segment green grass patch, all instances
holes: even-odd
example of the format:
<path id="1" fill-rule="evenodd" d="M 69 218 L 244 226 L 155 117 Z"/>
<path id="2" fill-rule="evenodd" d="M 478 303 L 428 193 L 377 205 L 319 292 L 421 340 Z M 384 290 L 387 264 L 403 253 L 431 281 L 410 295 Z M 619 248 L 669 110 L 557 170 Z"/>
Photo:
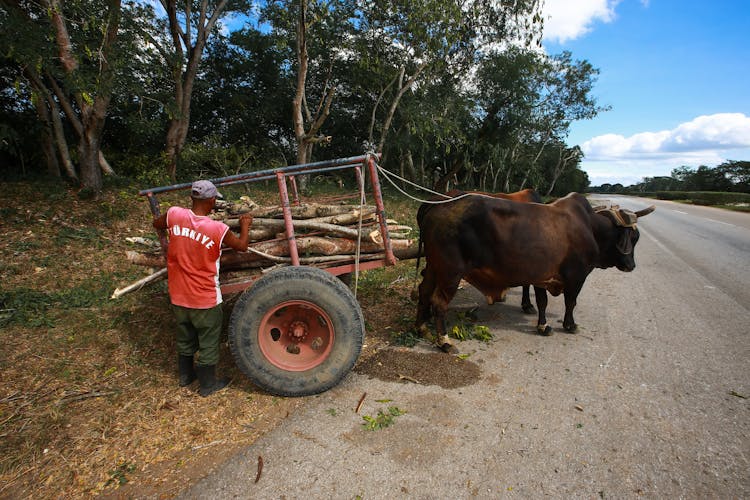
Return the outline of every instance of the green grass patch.
<path id="1" fill-rule="evenodd" d="M 366 415 L 362 417 L 365 422 L 362 425 L 365 430 L 373 431 L 382 429 L 388 427 L 394 423 L 396 417 L 403 415 L 407 412 L 395 406 L 390 406 L 385 412 L 380 409 L 375 417 Z"/>
<path id="2" fill-rule="evenodd" d="M 47 292 L 23 287 L 4 291 L 0 291 L 0 327 L 12 324 L 36 327 L 55 327 L 54 313 L 53 309 L 67 310 L 100 306 L 106 303 L 110 292 L 114 285 L 111 276 L 99 276 L 90 279 L 74 287 L 55 292 Z"/>
<path id="3" fill-rule="evenodd" d="M 462 341 L 469 340 L 478 340 L 487 343 L 491 341 L 494 337 L 487 326 L 479 325 L 475 324 L 476 318 L 473 310 L 458 313 L 456 322 L 451 329 L 449 335 L 452 337 Z"/>
<path id="4" fill-rule="evenodd" d="M 407 347 L 413 347 L 421 340 L 421 336 L 413 330 L 403 330 L 405 331 L 395 332 L 391 333 L 391 339 L 394 344 Z"/>

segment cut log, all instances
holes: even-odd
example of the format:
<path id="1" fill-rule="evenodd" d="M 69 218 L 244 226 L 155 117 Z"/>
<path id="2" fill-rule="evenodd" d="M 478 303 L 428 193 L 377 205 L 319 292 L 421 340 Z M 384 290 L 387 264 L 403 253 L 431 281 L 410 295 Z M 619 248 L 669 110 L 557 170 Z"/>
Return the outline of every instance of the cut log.
<path id="1" fill-rule="evenodd" d="M 243 252 L 226 251 L 221 255 L 220 264 L 222 270 L 246 267 L 245 264 L 266 260 L 271 257 L 286 257 L 290 256 L 288 241 L 284 240 L 268 240 L 252 244 L 250 248 L 268 256 L 268 258 L 251 251 Z M 324 256 L 349 254 L 353 258 L 357 250 L 355 240 L 340 238 L 329 238 L 313 236 L 296 237 L 297 248 L 300 256 L 322 255 Z M 126 259 L 134 264 L 157 268 L 167 266 L 164 256 L 160 254 L 126 251 Z M 371 242 L 360 242 L 360 254 L 374 253 L 383 251 L 383 245 Z M 405 251 L 411 247 L 413 242 L 405 239 L 393 239 L 391 244 L 394 251 Z"/>
<path id="2" fill-rule="evenodd" d="M 162 268 L 154 273 L 123 288 L 118 288 L 112 293 L 111 299 L 116 299 L 125 294 L 133 291 L 139 289 L 147 284 L 160 279 L 164 278 L 167 274 L 167 268 Z"/>
<path id="3" fill-rule="evenodd" d="M 315 231 L 319 231 L 324 233 L 346 238 L 357 239 L 359 233 L 356 228 L 342 226 L 333 224 L 318 222 L 307 220 L 293 220 L 293 224 L 295 231 L 301 229 Z M 285 231 L 285 223 L 283 219 L 254 218 L 251 226 L 255 229 L 267 229 L 271 228 L 277 232 L 281 232 Z M 238 219 L 227 219 L 224 222 L 231 227 L 239 227 Z M 362 241 L 373 241 L 369 235 L 363 232 Z"/>
<path id="4" fill-rule="evenodd" d="M 355 254 L 357 250 L 357 241 L 344 238 L 330 238 L 314 236 L 298 236 L 296 239 L 297 247 L 299 254 L 335 255 L 340 254 Z M 272 255 L 281 256 L 289 256 L 289 246 L 287 240 L 276 240 L 274 241 L 264 241 L 252 245 L 252 248 Z M 383 245 L 372 242 L 364 241 L 360 245 L 360 253 L 367 253 L 379 252 L 383 250 Z M 393 249 L 398 248 L 402 249 L 407 248 L 412 244 L 411 240 L 400 239 L 391 241 Z"/>
<path id="5" fill-rule="evenodd" d="M 298 219 L 307 219 L 332 216 L 351 213 L 354 210 L 358 210 L 359 206 L 347 205 L 325 205 L 313 203 L 306 203 L 306 204 L 291 206 L 290 210 L 293 218 Z M 283 212 L 282 208 L 278 206 L 272 207 L 262 207 L 254 209 L 250 212 L 254 217 L 268 218 L 279 217 L 283 217 Z M 374 207 L 366 206 L 365 208 L 374 212 Z"/>

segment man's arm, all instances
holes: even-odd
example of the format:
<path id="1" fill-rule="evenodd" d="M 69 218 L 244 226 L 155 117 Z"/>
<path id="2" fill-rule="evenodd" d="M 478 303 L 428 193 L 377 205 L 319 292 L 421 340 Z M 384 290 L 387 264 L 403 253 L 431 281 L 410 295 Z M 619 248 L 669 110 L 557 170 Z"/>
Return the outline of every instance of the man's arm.
<path id="1" fill-rule="evenodd" d="M 240 234 L 238 238 L 231 230 L 227 231 L 223 241 L 226 245 L 238 251 L 247 251 L 249 240 L 249 228 L 253 219 L 250 214 L 244 214 L 239 217 L 240 229 Z"/>
<path id="2" fill-rule="evenodd" d="M 167 214 L 165 211 L 165 213 L 156 218 L 154 218 L 153 223 L 153 227 L 157 229 L 158 230 L 163 230 L 167 229 Z"/>

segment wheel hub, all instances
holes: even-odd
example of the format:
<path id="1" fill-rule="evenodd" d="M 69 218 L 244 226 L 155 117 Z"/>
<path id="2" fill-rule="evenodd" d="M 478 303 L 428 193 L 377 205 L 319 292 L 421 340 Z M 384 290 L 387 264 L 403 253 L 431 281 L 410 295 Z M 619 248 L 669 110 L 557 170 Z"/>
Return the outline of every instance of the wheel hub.
<path id="1" fill-rule="evenodd" d="M 307 336 L 309 332 L 308 328 L 306 323 L 302 321 L 293 321 L 290 325 L 288 331 L 288 336 L 295 342 L 303 342 Z"/>

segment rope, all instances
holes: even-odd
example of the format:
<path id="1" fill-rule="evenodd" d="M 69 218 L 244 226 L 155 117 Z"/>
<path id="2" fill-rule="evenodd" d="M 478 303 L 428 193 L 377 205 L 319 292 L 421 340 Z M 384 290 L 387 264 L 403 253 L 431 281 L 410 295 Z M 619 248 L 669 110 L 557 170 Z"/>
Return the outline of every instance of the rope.
<path id="1" fill-rule="evenodd" d="M 477 196 L 495 199 L 495 197 L 483 193 L 473 192 L 467 192 L 455 197 L 451 197 L 443 193 L 436 192 L 393 173 L 386 170 L 376 163 L 376 167 L 386 180 L 387 180 L 401 193 L 411 199 L 421 203 L 432 204 L 442 204 L 456 201 L 469 196 Z M 428 200 L 414 197 L 404 191 L 390 178 L 392 176 L 404 182 L 429 193 L 446 198 L 445 200 Z"/>
<path id="2" fill-rule="evenodd" d="M 472 195 L 471 193 L 465 193 L 456 197 L 451 197 L 444 194 L 436 192 L 425 187 L 410 181 L 394 173 L 388 171 L 383 168 L 376 162 L 376 166 L 378 170 L 383 176 L 387 180 L 401 193 L 409 198 L 422 203 L 433 204 L 441 204 L 451 202 Z M 391 176 L 395 177 L 400 180 L 417 188 L 437 196 L 441 196 L 447 199 L 438 201 L 422 199 L 412 196 L 399 187 L 391 178 Z"/>

